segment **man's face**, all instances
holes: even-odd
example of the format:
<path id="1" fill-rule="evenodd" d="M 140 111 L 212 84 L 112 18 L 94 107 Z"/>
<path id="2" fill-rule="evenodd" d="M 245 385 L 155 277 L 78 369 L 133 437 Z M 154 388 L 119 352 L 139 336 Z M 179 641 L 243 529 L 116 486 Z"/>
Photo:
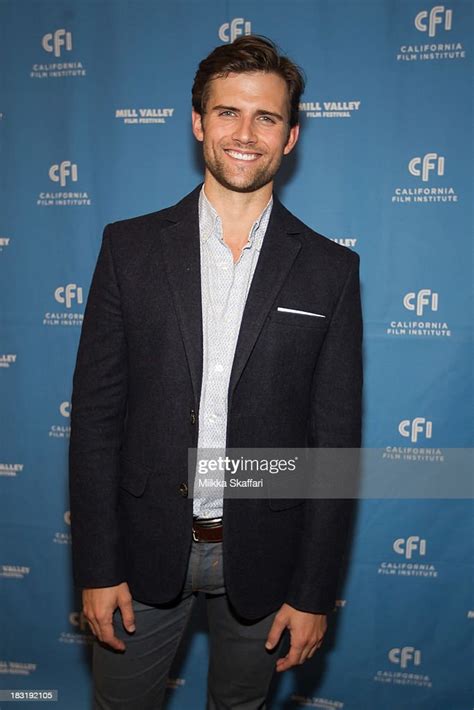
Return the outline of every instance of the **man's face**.
<path id="1" fill-rule="evenodd" d="M 193 110 L 192 115 L 193 132 L 196 138 L 203 143 L 203 151 L 206 167 L 216 181 L 226 188 L 238 192 L 252 192 L 271 182 L 278 170 L 283 156 L 290 152 L 298 139 L 299 126 L 289 129 L 289 106 L 287 85 L 281 77 L 273 73 L 248 72 L 238 74 L 232 73 L 225 77 L 211 80 L 205 115 L 202 117 Z"/>

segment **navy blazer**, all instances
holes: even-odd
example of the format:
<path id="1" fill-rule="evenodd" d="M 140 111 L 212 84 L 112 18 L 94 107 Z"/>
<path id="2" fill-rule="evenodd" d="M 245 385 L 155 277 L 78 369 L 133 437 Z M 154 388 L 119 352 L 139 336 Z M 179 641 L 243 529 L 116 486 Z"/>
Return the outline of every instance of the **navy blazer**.
<path id="1" fill-rule="evenodd" d="M 192 537 L 192 499 L 188 491 L 188 447 L 196 447 L 203 358 L 198 201 L 200 185 L 173 207 L 106 226 L 87 301 L 73 380 L 69 473 L 74 582 L 81 588 L 108 587 L 126 581 L 134 598 L 147 604 L 167 603 L 178 596 L 184 582 Z M 228 390 L 227 447 L 361 447 L 362 324 L 358 254 L 318 234 L 292 215 L 274 195 L 273 209 L 244 310 Z M 241 500 L 224 498 L 223 561 L 228 598 L 239 615 L 252 620 L 275 611 L 285 602 L 302 611 L 326 613 L 333 609 L 355 501 L 338 499 L 312 500 L 280 498 Z M 279 311 L 278 307 L 326 314 L 325 318 Z"/>

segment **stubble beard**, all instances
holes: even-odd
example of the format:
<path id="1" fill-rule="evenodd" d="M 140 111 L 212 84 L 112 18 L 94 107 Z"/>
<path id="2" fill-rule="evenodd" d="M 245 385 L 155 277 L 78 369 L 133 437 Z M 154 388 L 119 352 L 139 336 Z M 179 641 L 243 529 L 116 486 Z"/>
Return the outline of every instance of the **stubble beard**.
<path id="1" fill-rule="evenodd" d="M 204 142 L 203 153 L 204 161 L 207 168 L 217 182 L 227 189 L 237 192 L 246 193 L 253 192 L 263 187 L 272 181 L 278 170 L 282 160 L 282 155 L 277 162 L 272 164 L 266 164 L 252 172 L 244 182 L 241 178 L 235 178 L 232 174 L 230 167 L 225 165 L 225 158 L 221 159 L 215 156 L 210 149 L 209 150 Z"/>

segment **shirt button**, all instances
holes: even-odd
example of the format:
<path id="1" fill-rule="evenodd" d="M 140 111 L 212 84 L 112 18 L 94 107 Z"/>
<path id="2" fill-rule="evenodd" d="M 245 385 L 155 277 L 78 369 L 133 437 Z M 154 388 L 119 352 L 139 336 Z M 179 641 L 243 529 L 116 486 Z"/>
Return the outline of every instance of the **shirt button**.
<path id="1" fill-rule="evenodd" d="M 209 415 L 208 420 L 210 423 L 214 423 L 220 418 L 215 414 L 211 414 L 212 415 Z"/>
<path id="2" fill-rule="evenodd" d="M 186 483 L 185 482 L 181 482 L 179 486 L 179 491 L 182 497 L 188 497 L 188 487 Z"/>
<path id="3" fill-rule="evenodd" d="M 224 368 L 222 364 L 216 364 L 214 368 L 215 372 L 223 372 Z"/>

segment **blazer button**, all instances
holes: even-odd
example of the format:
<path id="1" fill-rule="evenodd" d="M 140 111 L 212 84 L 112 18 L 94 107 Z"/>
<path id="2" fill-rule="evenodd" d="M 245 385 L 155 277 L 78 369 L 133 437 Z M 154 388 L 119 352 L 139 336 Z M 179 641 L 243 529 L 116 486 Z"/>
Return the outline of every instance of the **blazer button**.
<path id="1" fill-rule="evenodd" d="M 184 497 L 188 497 L 188 487 L 186 483 L 184 482 L 182 482 L 179 486 L 179 490 L 180 494 Z"/>
<path id="2" fill-rule="evenodd" d="M 192 425 L 195 425 L 197 420 L 196 414 L 194 409 L 191 409 L 190 412 L 190 420 Z"/>

